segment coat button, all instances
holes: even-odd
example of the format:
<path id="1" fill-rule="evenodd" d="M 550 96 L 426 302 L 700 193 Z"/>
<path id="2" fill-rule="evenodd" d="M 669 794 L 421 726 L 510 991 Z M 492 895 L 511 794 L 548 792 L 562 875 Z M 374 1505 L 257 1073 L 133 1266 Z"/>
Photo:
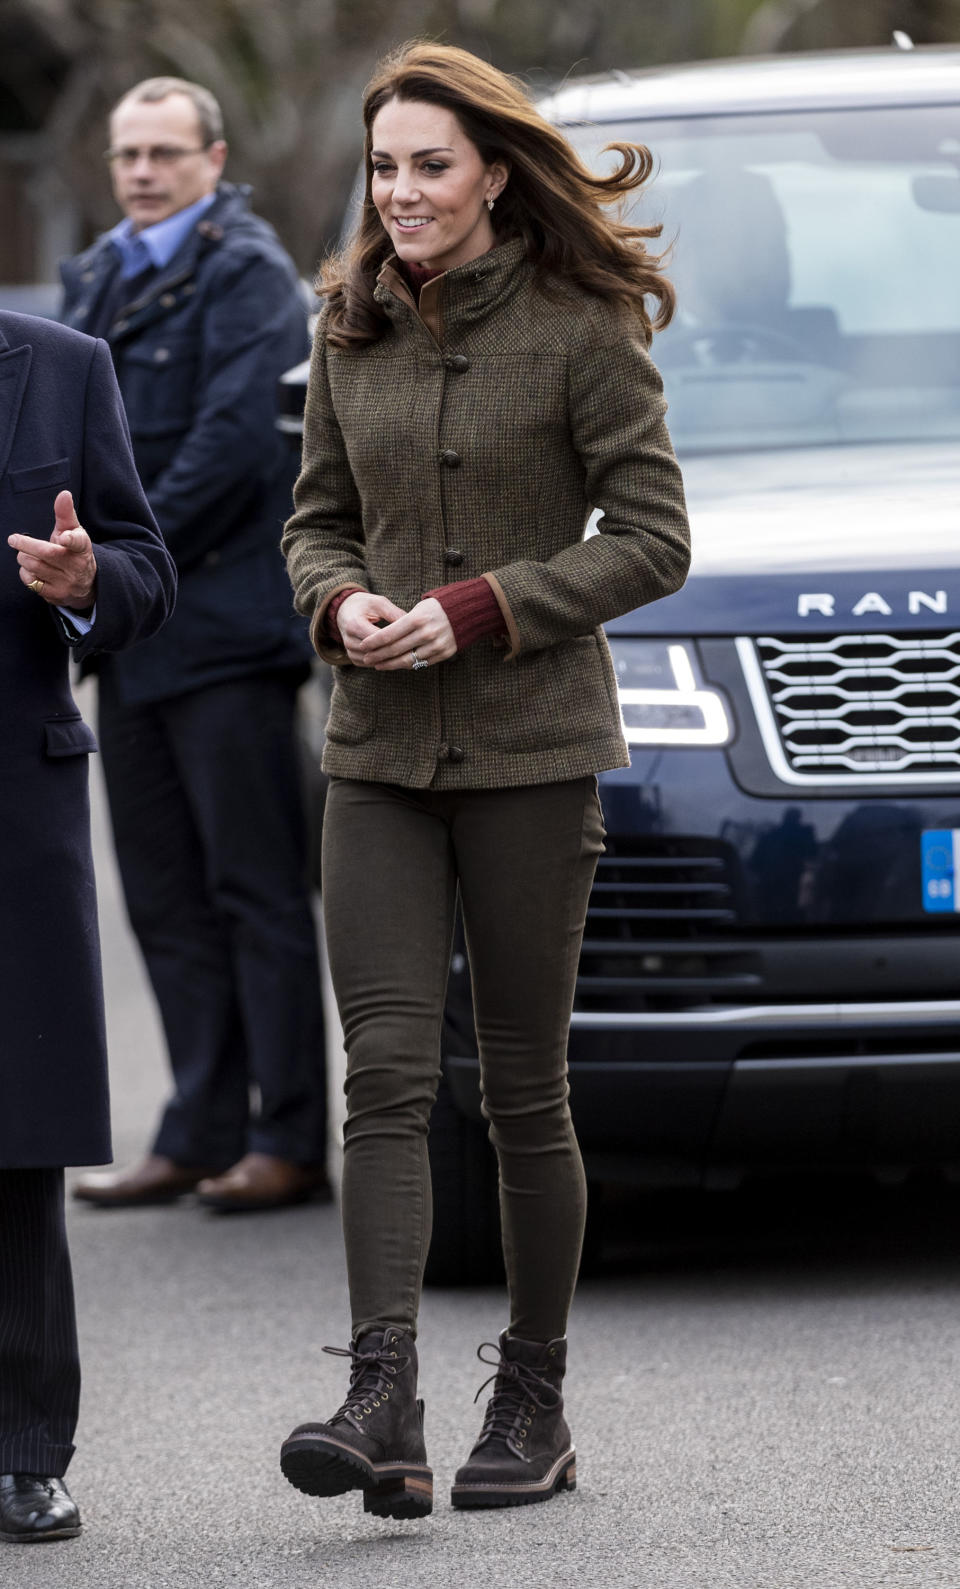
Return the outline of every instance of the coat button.
<path id="1" fill-rule="evenodd" d="M 470 367 L 470 359 L 461 354 L 448 356 L 445 360 L 446 367 L 454 373 L 465 373 Z"/>
<path id="2" fill-rule="evenodd" d="M 454 745 L 449 745 L 448 761 L 452 764 L 460 764 L 464 759 L 464 752 L 461 747 Z"/>
<path id="3" fill-rule="evenodd" d="M 464 556 L 463 552 L 455 548 L 446 548 L 444 555 L 444 560 L 446 564 L 453 566 L 458 566 L 462 564 L 464 560 Z"/>
<path id="4" fill-rule="evenodd" d="M 161 295 L 159 299 L 160 306 L 167 308 L 171 308 L 175 306 L 177 301 L 175 294 L 168 292 Z"/>
<path id="5" fill-rule="evenodd" d="M 446 742 L 442 742 L 438 747 L 437 756 L 438 761 L 447 761 L 450 756 L 450 747 Z"/>
<path id="6" fill-rule="evenodd" d="M 155 362 L 163 363 L 169 360 L 170 356 L 170 350 L 165 347 L 158 347 L 155 351 L 153 357 Z"/>
<path id="7" fill-rule="evenodd" d="M 81 279 L 83 283 L 88 283 L 94 281 L 95 277 L 95 272 L 92 270 L 87 270 L 82 273 Z"/>
<path id="8" fill-rule="evenodd" d="M 440 454 L 440 460 L 441 464 L 449 468 L 455 468 L 460 466 L 461 462 L 461 457 L 457 452 L 451 449 L 444 449 Z"/>

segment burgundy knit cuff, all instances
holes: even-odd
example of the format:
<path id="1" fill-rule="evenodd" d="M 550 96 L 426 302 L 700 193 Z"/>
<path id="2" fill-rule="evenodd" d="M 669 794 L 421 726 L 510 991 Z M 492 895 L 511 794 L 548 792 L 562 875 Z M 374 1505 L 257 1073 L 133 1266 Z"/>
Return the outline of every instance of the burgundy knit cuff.
<path id="1" fill-rule="evenodd" d="M 506 626 L 496 596 L 485 578 L 479 578 L 456 582 L 427 591 L 423 599 L 432 597 L 439 601 L 452 627 L 458 651 L 463 650 L 485 636 L 506 634 Z"/>
<path id="2" fill-rule="evenodd" d="M 323 624 L 328 638 L 336 645 L 342 645 L 342 640 L 337 621 L 338 612 L 344 601 L 351 595 L 362 589 L 362 587 L 357 586 L 346 588 L 337 592 L 330 601 L 324 614 Z"/>

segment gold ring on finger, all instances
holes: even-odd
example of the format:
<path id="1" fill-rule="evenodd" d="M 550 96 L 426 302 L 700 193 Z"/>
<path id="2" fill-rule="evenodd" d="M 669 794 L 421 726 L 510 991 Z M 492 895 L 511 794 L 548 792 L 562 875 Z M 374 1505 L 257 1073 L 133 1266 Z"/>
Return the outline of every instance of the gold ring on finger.
<path id="1" fill-rule="evenodd" d="M 28 588 L 40 595 L 46 582 L 38 577 L 36 577 L 28 583 Z"/>

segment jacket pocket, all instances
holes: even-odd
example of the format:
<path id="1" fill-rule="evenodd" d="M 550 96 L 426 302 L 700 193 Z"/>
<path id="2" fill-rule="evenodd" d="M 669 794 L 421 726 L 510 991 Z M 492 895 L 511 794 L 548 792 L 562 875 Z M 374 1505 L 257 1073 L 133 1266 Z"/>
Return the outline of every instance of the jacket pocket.
<path id="1" fill-rule="evenodd" d="M 94 733 L 81 717 L 48 720 L 44 724 L 46 757 L 55 759 L 85 755 L 98 750 L 98 745 Z"/>
<path id="2" fill-rule="evenodd" d="M 497 662 L 498 682 L 502 691 L 500 702 L 487 718 L 489 741 L 502 750 L 521 752 L 549 751 L 579 744 L 609 733 L 619 720 L 613 715 L 598 641 L 592 633 L 576 637 L 540 651 L 520 655 L 515 662 Z"/>
<path id="3" fill-rule="evenodd" d="M 332 744 L 357 745 L 371 737 L 376 727 L 376 694 L 378 682 L 382 684 L 373 670 L 347 666 L 334 670 L 333 694 L 326 730 L 326 737 Z"/>
<path id="4" fill-rule="evenodd" d="M 24 469 L 8 471 L 8 478 L 14 492 L 21 493 L 43 488 L 48 489 L 52 487 L 68 488 L 70 483 L 70 461 L 67 456 L 47 463 Z"/>
<path id="5" fill-rule="evenodd" d="M 197 336 L 182 332 L 151 336 L 124 348 L 121 367 L 121 386 L 132 433 L 136 436 L 157 436 L 181 433 L 188 428 L 194 416 L 200 348 Z"/>

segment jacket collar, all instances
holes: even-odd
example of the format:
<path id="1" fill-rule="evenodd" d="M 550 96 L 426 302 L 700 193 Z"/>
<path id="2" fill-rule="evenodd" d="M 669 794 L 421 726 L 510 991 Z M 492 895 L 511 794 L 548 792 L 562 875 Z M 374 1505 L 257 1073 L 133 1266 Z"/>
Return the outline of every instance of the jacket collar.
<path id="1" fill-rule="evenodd" d="M 145 323 L 164 313 L 176 300 L 175 290 L 191 282 L 204 255 L 220 244 L 226 232 L 242 221 L 249 208 L 250 188 L 224 182 L 219 185 L 214 203 L 203 213 L 165 267 L 154 272 L 135 297 L 123 302 L 106 336 L 112 345 L 139 331 Z M 61 263 L 61 275 L 68 292 L 77 293 L 86 309 L 96 306 L 108 289 L 118 265 L 118 254 L 109 233 L 102 235 L 85 254 Z"/>
<path id="2" fill-rule="evenodd" d="M 250 186 L 221 182 L 218 186 L 214 201 L 199 218 L 164 269 L 158 270 L 144 296 L 146 300 L 165 290 L 172 278 L 179 281 L 192 273 L 200 254 L 221 241 L 225 231 L 249 210 Z M 112 276 L 118 262 L 118 253 L 112 241 L 112 232 L 105 232 L 84 253 L 63 261 L 60 267 L 62 280 L 71 288 L 80 282 L 91 288 L 91 297 L 98 289 L 99 284 L 107 275 Z"/>
<path id="3" fill-rule="evenodd" d="M 479 257 L 433 278 L 421 290 L 418 305 L 396 255 L 389 256 L 379 272 L 374 297 L 393 321 L 406 319 L 411 310 L 418 314 L 439 346 L 463 328 L 485 317 L 494 306 L 508 299 L 527 276 L 526 246 L 522 238 L 513 238 Z"/>

